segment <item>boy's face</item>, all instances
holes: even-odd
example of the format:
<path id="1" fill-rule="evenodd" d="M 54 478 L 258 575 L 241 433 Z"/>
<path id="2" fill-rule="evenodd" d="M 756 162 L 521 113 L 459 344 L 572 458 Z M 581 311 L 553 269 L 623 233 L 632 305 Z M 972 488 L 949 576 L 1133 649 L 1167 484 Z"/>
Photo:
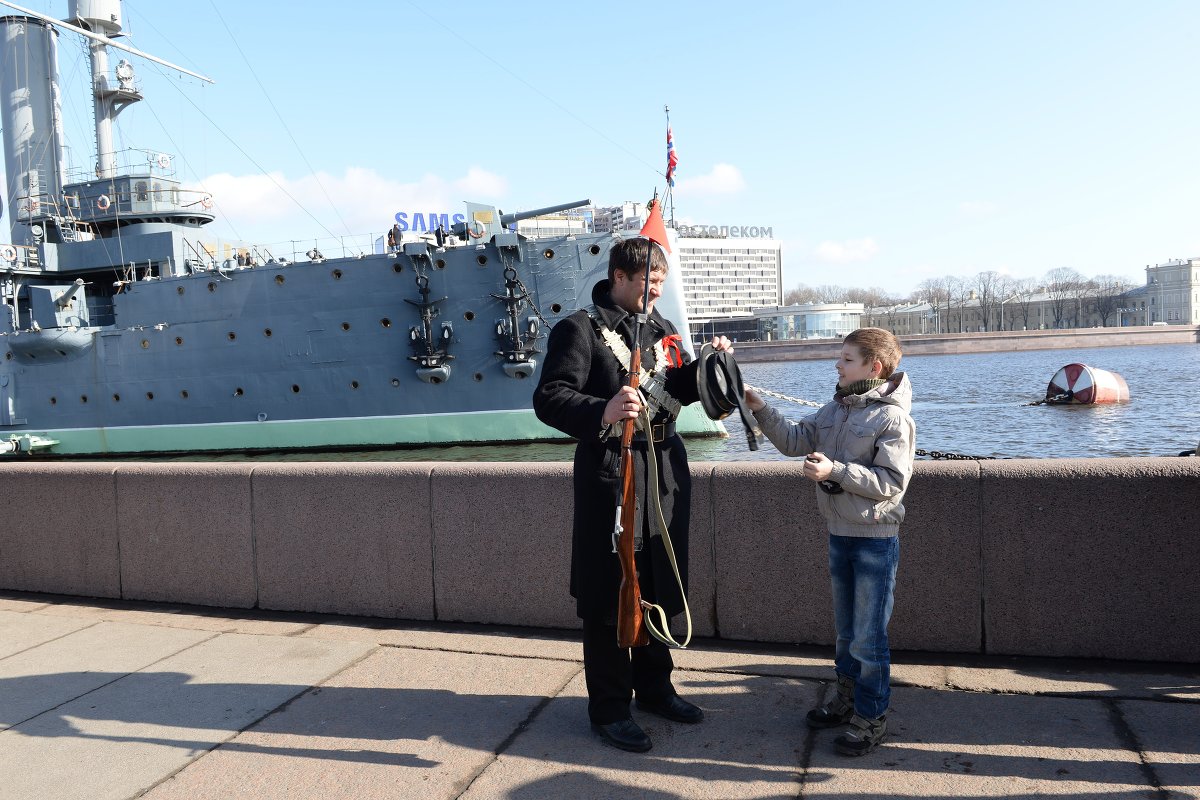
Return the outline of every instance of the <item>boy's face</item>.
<path id="1" fill-rule="evenodd" d="M 882 370 L 882 363 L 877 360 L 864 364 L 864 358 L 859 347 L 852 344 L 844 344 L 841 349 L 841 353 L 836 365 L 839 376 L 838 386 L 845 387 L 864 379 L 878 378 Z"/>

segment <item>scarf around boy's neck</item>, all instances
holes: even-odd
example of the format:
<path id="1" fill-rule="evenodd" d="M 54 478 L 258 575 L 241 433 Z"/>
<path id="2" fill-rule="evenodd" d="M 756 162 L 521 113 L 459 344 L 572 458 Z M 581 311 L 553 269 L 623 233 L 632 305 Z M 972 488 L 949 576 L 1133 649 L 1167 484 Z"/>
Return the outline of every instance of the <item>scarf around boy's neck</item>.
<path id="1" fill-rule="evenodd" d="M 875 378 L 868 378 L 853 383 L 845 387 L 837 386 L 835 390 L 835 399 L 840 399 L 847 396 L 863 394 L 869 391 L 887 383 L 887 379 Z"/>

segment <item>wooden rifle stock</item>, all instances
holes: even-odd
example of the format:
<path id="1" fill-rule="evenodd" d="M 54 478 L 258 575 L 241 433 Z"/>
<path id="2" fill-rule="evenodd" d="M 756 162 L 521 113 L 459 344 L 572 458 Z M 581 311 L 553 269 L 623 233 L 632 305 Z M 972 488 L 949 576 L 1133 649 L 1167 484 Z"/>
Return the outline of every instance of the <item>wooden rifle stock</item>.
<path id="1" fill-rule="evenodd" d="M 616 548 L 622 571 L 622 577 L 618 598 L 617 630 L 618 646 L 624 648 L 643 646 L 649 644 L 649 633 L 645 626 L 635 558 L 635 541 L 640 523 L 636 511 L 635 473 L 631 445 L 636 426 L 636 419 L 626 419 L 622 433 L 621 454 L 622 497 L 618 521 L 619 531 L 616 542 Z M 637 390 L 640 385 L 639 377 L 641 354 L 636 341 L 631 355 L 630 386 Z"/>

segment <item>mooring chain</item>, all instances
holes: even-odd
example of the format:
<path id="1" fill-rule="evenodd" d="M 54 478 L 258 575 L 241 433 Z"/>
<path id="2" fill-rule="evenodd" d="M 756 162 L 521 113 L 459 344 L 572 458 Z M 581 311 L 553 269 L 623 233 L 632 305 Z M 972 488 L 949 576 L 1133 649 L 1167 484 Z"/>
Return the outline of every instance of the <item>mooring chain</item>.
<path id="1" fill-rule="evenodd" d="M 745 384 L 745 388 L 750 389 L 759 394 L 792 402 L 798 404 L 818 408 L 822 407 L 824 404 L 793 397 L 789 396 L 759 387 Z"/>
<path id="2" fill-rule="evenodd" d="M 915 453 L 919 456 L 925 456 L 937 460 L 993 460 L 997 457 L 989 456 L 969 455 L 938 451 L 928 451 L 921 449 L 916 449 Z"/>
<path id="3" fill-rule="evenodd" d="M 1027 406 L 1036 406 L 1048 403 L 1059 403 L 1071 400 L 1071 394 L 1060 394 L 1048 397 L 1025 404 Z"/>
<path id="4" fill-rule="evenodd" d="M 940 451 L 928 451 L 918 448 L 914 453 L 919 456 L 923 456 L 938 460 L 990 460 L 996 458 L 991 456 L 981 456 L 960 454 Z M 793 397 L 754 386 L 745 383 L 746 388 L 750 389 L 759 394 L 776 398 L 807 406 L 820 408 L 824 404 Z"/>

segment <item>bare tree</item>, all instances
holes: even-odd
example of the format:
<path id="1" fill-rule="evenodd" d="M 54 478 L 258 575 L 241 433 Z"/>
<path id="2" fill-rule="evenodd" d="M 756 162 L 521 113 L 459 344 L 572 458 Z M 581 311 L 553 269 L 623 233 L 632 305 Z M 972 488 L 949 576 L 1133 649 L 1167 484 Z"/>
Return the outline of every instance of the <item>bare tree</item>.
<path id="1" fill-rule="evenodd" d="M 940 310 L 944 308 L 948 314 L 950 305 L 951 293 L 949 288 L 951 279 L 947 277 L 925 279 L 919 285 L 914 297 L 921 302 L 928 303 L 934 315 L 936 323 L 936 333 L 944 332 L 947 321 Z"/>
<path id="2" fill-rule="evenodd" d="M 823 285 L 813 288 L 817 298 L 816 302 L 827 303 L 840 303 L 847 302 L 846 298 L 848 291 L 846 288 L 836 285 Z"/>
<path id="3" fill-rule="evenodd" d="M 957 318 L 957 332 L 962 333 L 965 328 L 964 322 L 965 306 L 970 297 L 972 289 L 967 281 L 956 276 L 950 276 L 947 280 L 947 289 L 949 297 L 948 310 L 950 306 L 956 306 L 958 311 Z"/>
<path id="4" fill-rule="evenodd" d="M 1006 309 L 1009 322 L 1007 329 L 1012 330 L 1012 324 L 1016 311 L 1012 304 L 1019 297 L 1019 281 L 1007 275 L 1000 275 L 996 282 L 995 288 L 998 310 L 997 316 L 998 320 L 997 330 L 1005 330 Z"/>
<path id="5" fill-rule="evenodd" d="M 970 284 L 974 290 L 981 317 L 983 329 L 989 331 L 993 329 L 991 323 L 994 311 L 996 307 L 1004 297 L 1001 293 L 1002 289 L 1001 283 L 1005 278 L 997 271 L 984 271 L 976 275 Z"/>
<path id="6" fill-rule="evenodd" d="M 785 294 L 784 301 L 784 305 L 790 305 L 814 303 L 818 302 L 819 295 L 816 290 L 804 284 L 798 284 L 794 289 L 790 290 Z"/>
<path id="7" fill-rule="evenodd" d="M 1091 298 L 1091 306 L 1099 318 L 1103 327 L 1109 327 L 1108 320 L 1119 312 L 1124 303 L 1124 295 L 1133 287 L 1131 282 L 1119 276 L 1109 275 L 1101 275 L 1088 282 Z M 1120 319 L 1118 315 L 1117 322 L 1119 327 Z"/>
<path id="8" fill-rule="evenodd" d="M 870 287 L 865 289 L 853 288 L 846 290 L 845 302 L 854 303 L 861 303 L 866 307 L 893 306 L 899 303 L 900 299 L 880 287 Z"/>
<path id="9" fill-rule="evenodd" d="M 1082 275 L 1072 268 L 1062 267 L 1051 270 L 1045 278 L 1056 328 L 1070 327 L 1070 322 L 1075 319 L 1080 309 L 1080 295 L 1084 280 Z"/>
<path id="10" fill-rule="evenodd" d="M 1015 330 L 1016 316 L 1020 316 L 1023 322 L 1023 329 L 1030 329 L 1031 317 L 1033 306 L 1032 299 L 1037 288 L 1036 282 L 1033 278 L 1016 279 L 1012 283 L 1012 292 L 1015 296 L 1011 302 L 1012 316 L 1010 316 L 1010 330 Z"/>

